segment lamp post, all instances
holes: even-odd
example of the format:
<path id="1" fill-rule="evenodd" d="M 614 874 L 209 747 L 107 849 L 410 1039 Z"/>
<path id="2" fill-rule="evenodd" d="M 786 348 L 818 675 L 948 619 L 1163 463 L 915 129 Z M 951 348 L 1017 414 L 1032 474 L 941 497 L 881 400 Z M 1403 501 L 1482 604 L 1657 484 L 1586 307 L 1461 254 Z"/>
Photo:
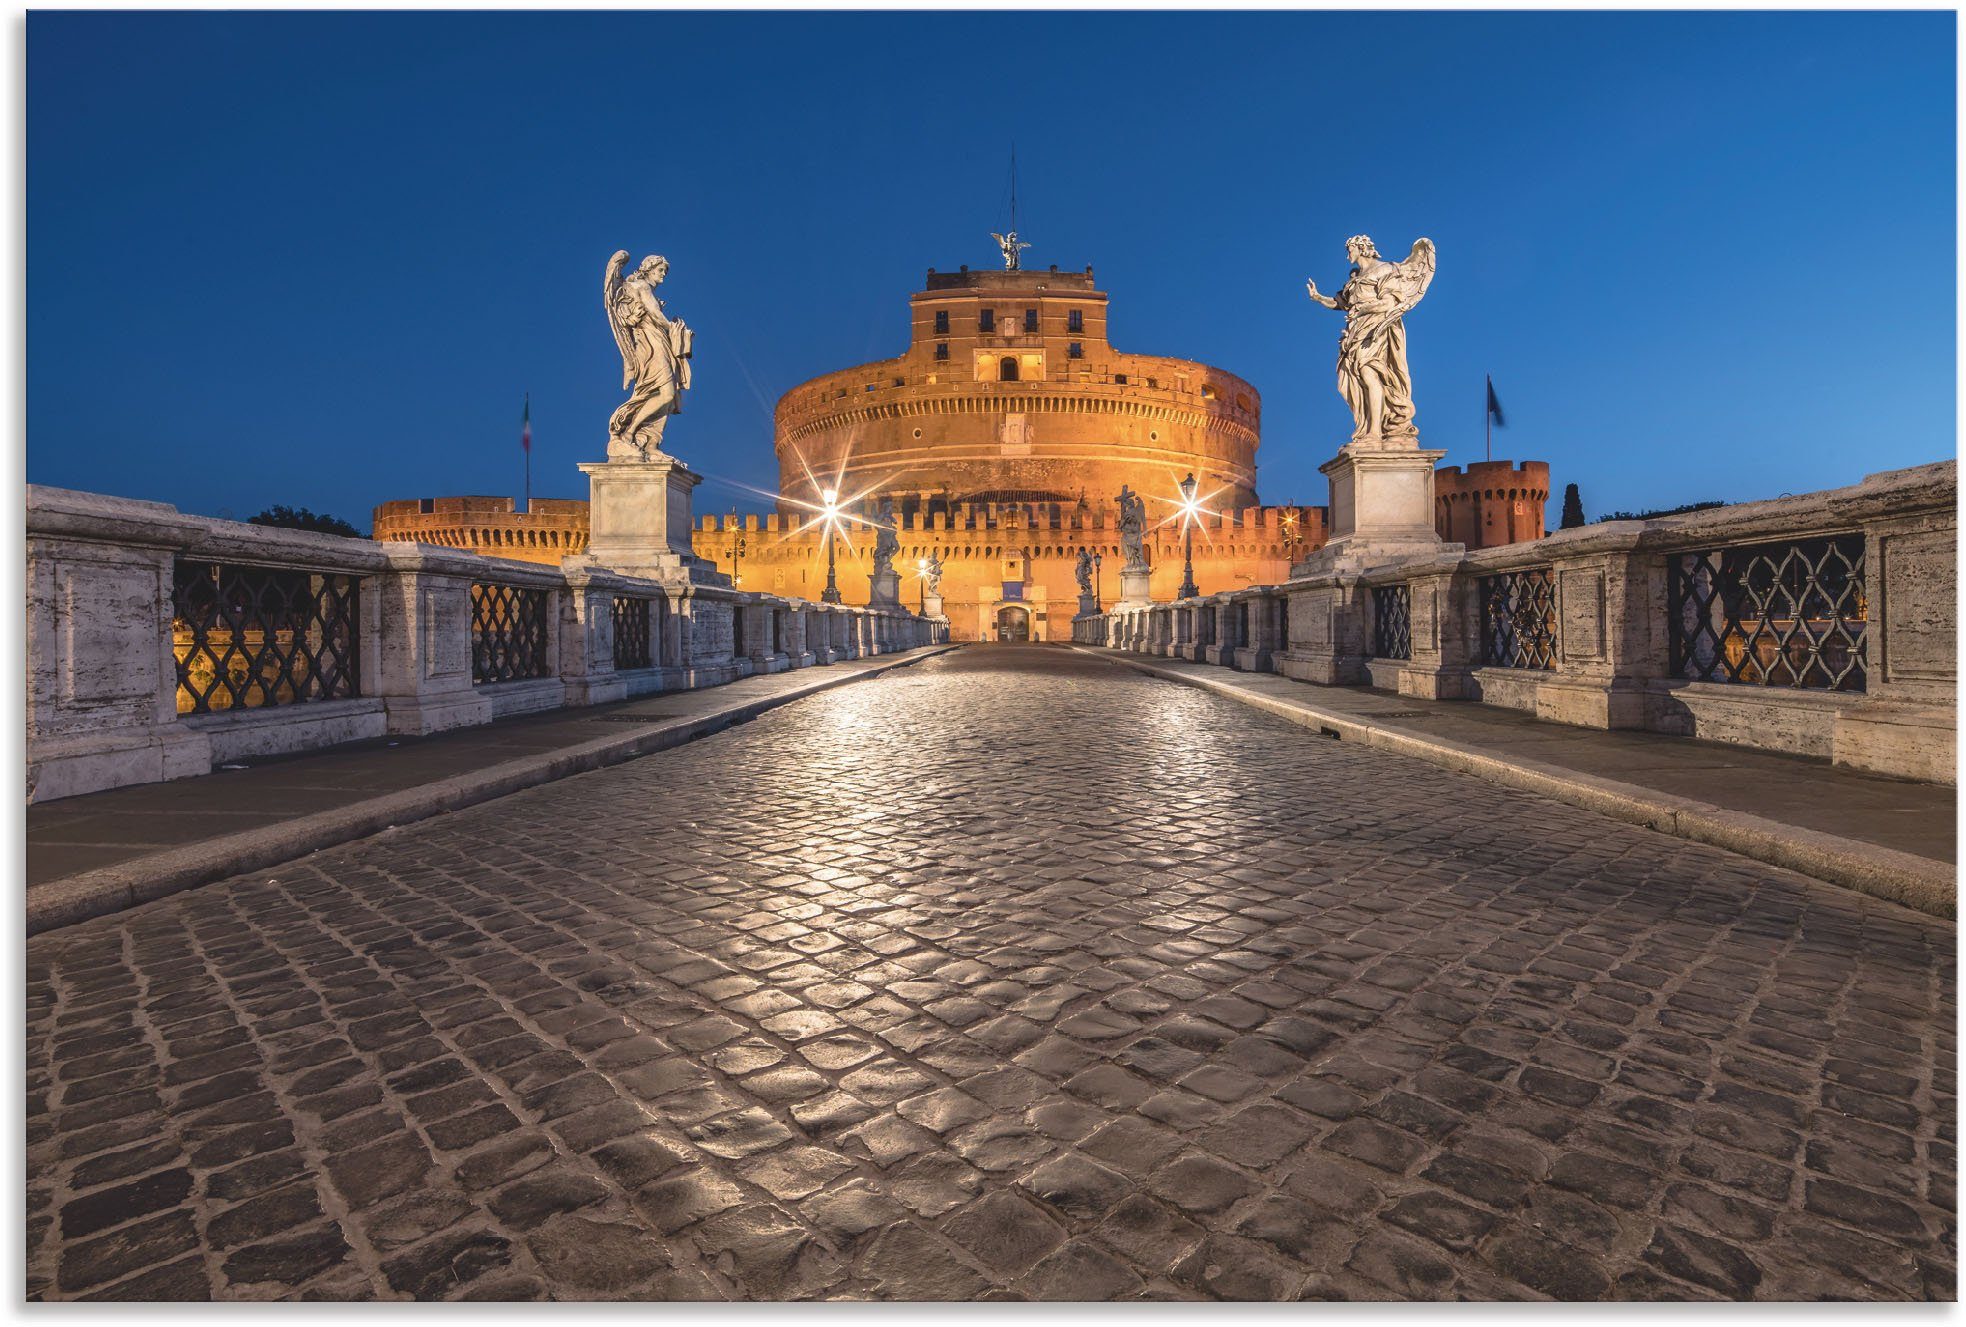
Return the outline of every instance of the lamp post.
<path id="1" fill-rule="evenodd" d="M 838 514 L 837 503 L 838 495 L 837 490 L 828 487 L 822 494 L 826 532 L 826 541 L 828 573 L 826 586 L 822 593 L 822 602 L 837 604 L 841 602 L 841 595 L 837 585 L 835 568 L 834 529 Z"/>
<path id="2" fill-rule="evenodd" d="M 1095 604 L 1103 604 L 1101 569 L 1103 561 L 1103 555 L 1096 552 L 1092 555 L 1095 571 Z"/>
<path id="3" fill-rule="evenodd" d="M 741 586 L 740 563 L 747 550 L 747 545 L 744 535 L 740 532 L 734 535 L 731 553 L 732 567 L 732 583 L 734 587 Z M 734 524 L 738 518 L 734 512 L 730 518 Z"/>
<path id="4" fill-rule="evenodd" d="M 920 556 L 917 560 L 918 577 L 921 596 L 921 615 L 926 617 L 926 608 L 925 604 L 927 575 L 928 571 L 928 559 Z"/>
<path id="5" fill-rule="evenodd" d="M 1186 478 L 1180 481 L 1179 488 L 1182 495 L 1182 508 L 1184 543 L 1184 577 L 1176 598 L 1185 599 L 1198 597 L 1199 592 L 1193 577 L 1192 554 L 1192 530 L 1197 508 L 1194 497 L 1197 484 L 1194 474 L 1190 472 Z"/>

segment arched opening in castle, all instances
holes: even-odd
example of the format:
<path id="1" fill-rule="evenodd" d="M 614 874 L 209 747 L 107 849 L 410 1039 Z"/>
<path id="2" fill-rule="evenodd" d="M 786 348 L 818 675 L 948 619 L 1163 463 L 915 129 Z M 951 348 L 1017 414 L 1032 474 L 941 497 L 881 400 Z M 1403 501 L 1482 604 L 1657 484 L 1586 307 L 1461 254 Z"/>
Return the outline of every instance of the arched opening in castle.
<path id="1" fill-rule="evenodd" d="M 1093 270 L 935 271 L 909 300 L 910 342 L 896 357 L 827 373 L 795 386 L 779 399 L 774 417 L 780 501 L 770 514 L 701 518 L 692 540 L 696 554 L 731 572 L 736 544 L 749 533 L 737 573 L 743 588 L 817 600 L 827 579 L 815 477 L 859 498 L 851 511 L 872 521 L 883 498 L 893 503 L 904 605 L 918 602 L 917 568 L 930 556 L 942 559 L 942 598 L 953 640 L 1066 639 L 1079 602 L 1074 570 L 1081 549 L 1101 558 L 1096 589 L 1103 608 L 1118 601 L 1121 552 L 1116 497 L 1124 484 L 1147 498 L 1152 598 L 1174 600 L 1183 574 L 1179 524 L 1170 520 L 1176 480 L 1191 470 L 1213 500 L 1194 541 L 1195 579 L 1204 594 L 1286 581 L 1292 563 L 1325 544 L 1328 514 L 1322 505 L 1262 505 L 1255 487 L 1262 401 L 1255 387 L 1232 372 L 1200 362 L 1115 350 L 1108 340 L 1108 295 L 1094 286 Z M 376 539 L 412 539 L 551 565 L 586 548 L 587 503 L 539 499 L 524 513 L 508 498 L 463 497 L 385 502 L 373 512 Z M 1541 538 L 1549 486 L 1547 463 L 1495 461 L 1435 471 L 1436 530 L 1442 539 L 1477 547 Z M 865 603 L 870 593 L 872 530 L 852 522 L 837 546 L 837 579 L 846 603 Z"/>

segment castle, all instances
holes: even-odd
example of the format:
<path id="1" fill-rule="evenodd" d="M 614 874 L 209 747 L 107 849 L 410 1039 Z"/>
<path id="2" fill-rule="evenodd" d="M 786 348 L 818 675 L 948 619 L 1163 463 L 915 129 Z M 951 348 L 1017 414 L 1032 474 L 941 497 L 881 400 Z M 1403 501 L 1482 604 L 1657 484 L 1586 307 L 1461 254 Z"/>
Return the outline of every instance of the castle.
<path id="1" fill-rule="evenodd" d="M 831 549 L 838 586 L 846 603 L 868 602 L 874 521 L 893 521 L 905 606 L 917 604 L 925 562 L 941 559 L 941 593 L 953 640 L 1066 639 L 1079 600 L 1074 571 L 1081 548 L 1098 557 L 1096 591 L 1103 607 L 1117 602 L 1122 562 L 1116 497 L 1126 485 L 1146 501 L 1152 598 L 1175 599 L 1183 571 L 1177 483 L 1192 472 L 1205 514 L 1194 531 L 1194 576 L 1202 593 L 1283 582 L 1296 562 L 1326 543 L 1327 517 L 1322 505 L 1261 505 L 1255 488 L 1262 400 L 1253 385 L 1225 370 L 1200 362 L 1114 350 L 1108 339 L 1108 295 L 1094 286 L 1093 271 L 929 271 L 924 288 L 910 297 L 910 341 L 902 355 L 817 376 L 782 395 L 774 416 L 780 499 L 770 514 L 702 518 L 692 537 L 695 554 L 732 573 L 741 587 L 816 600 L 828 582 L 828 552 L 821 513 L 829 488 L 845 517 Z M 543 499 L 519 513 L 509 498 L 465 497 L 386 502 L 373 513 L 375 538 L 411 539 L 553 564 L 586 548 L 586 503 Z M 1477 547 L 1541 538 L 1549 483 L 1546 463 L 1498 461 L 1438 469 L 1435 475 L 1436 527 L 1442 538 Z"/>

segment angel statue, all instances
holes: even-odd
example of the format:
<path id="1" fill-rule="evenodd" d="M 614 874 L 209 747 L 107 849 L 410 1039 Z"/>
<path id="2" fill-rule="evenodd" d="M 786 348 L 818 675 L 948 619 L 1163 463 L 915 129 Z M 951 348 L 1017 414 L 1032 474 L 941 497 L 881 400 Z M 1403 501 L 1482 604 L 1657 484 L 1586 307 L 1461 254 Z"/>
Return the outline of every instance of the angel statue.
<path id="1" fill-rule="evenodd" d="M 604 305 L 622 358 L 624 390 L 634 387 L 629 399 L 614 412 L 609 423 L 608 460 L 647 460 L 651 451 L 658 451 L 668 417 L 680 412 L 682 392 L 690 388 L 694 333 L 681 320 L 668 317 L 655 291 L 667 275 L 668 263 L 665 257 L 651 255 L 624 277 L 622 272 L 631 255 L 625 249 L 611 256 L 604 273 Z"/>
<path id="2" fill-rule="evenodd" d="M 944 570 L 940 555 L 932 554 L 926 559 L 926 567 L 923 573 L 927 594 L 939 596 Z"/>
<path id="3" fill-rule="evenodd" d="M 1006 234 L 991 233 L 1003 254 L 1006 270 L 1015 271 L 1021 268 L 1021 251 L 1032 247 L 1029 243 L 1020 241 L 1014 229 Z"/>
<path id="4" fill-rule="evenodd" d="M 894 516 L 891 498 L 881 498 L 877 507 L 876 537 L 873 553 L 872 576 L 876 578 L 893 573 L 893 557 L 899 549 L 899 542 L 895 530 Z"/>
<path id="5" fill-rule="evenodd" d="M 1337 365 L 1338 389 L 1355 416 L 1354 443 L 1410 441 L 1418 445 L 1402 318 L 1421 301 L 1434 275 L 1437 249 L 1429 238 L 1419 238 L 1405 261 L 1391 264 L 1381 258 L 1370 238 L 1361 234 L 1346 241 L 1352 265 L 1348 278 L 1335 297 L 1322 294 L 1311 280 L 1305 284 L 1313 301 L 1347 314 Z"/>
<path id="6" fill-rule="evenodd" d="M 1076 562 L 1075 575 L 1081 596 L 1089 596 L 1093 594 L 1092 576 L 1093 572 L 1092 558 L 1089 550 L 1081 548 Z"/>
<path id="7" fill-rule="evenodd" d="M 1120 518 L 1119 529 L 1123 551 L 1126 556 L 1125 570 L 1135 572 L 1148 570 L 1148 560 L 1144 549 L 1145 511 L 1143 500 L 1124 483 L 1118 498 Z"/>

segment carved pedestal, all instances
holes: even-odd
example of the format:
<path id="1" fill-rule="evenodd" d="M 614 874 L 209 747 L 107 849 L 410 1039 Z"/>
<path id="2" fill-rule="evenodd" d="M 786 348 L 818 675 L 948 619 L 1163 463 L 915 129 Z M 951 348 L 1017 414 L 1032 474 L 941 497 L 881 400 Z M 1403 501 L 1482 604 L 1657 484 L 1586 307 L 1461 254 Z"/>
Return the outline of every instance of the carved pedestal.
<path id="1" fill-rule="evenodd" d="M 1355 443 L 1347 443 L 1334 458 L 1320 468 L 1330 482 L 1330 539 L 1305 562 L 1307 570 L 1334 570 L 1346 561 L 1368 562 L 1430 552 L 1440 547 L 1434 520 L 1434 469 L 1446 451 L 1418 449 L 1417 444 Z"/>
<path id="2" fill-rule="evenodd" d="M 673 457 L 652 451 L 647 460 L 621 459 L 578 466 L 590 478 L 590 536 L 588 555 L 599 566 L 634 576 L 706 585 L 729 586 L 729 577 L 691 551 L 691 529 L 693 522 L 691 491 L 702 480 Z"/>
<path id="3" fill-rule="evenodd" d="M 890 568 L 873 574 L 870 579 L 870 591 L 869 606 L 877 608 L 896 608 L 900 607 L 899 588 L 899 574 Z"/>
<path id="4" fill-rule="evenodd" d="M 1097 595 L 1088 591 L 1079 595 L 1077 612 L 1076 616 L 1083 617 L 1097 616 L 1101 610 Z"/>
<path id="5" fill-rule="evenodd" d="M 1124 608 L 1145 606 L 1151 603 L 1150 579 L 1151 573 L 1149 567 L 1125 568 L 1120 572 L 1121 597 L 1116 607 Z"/>

